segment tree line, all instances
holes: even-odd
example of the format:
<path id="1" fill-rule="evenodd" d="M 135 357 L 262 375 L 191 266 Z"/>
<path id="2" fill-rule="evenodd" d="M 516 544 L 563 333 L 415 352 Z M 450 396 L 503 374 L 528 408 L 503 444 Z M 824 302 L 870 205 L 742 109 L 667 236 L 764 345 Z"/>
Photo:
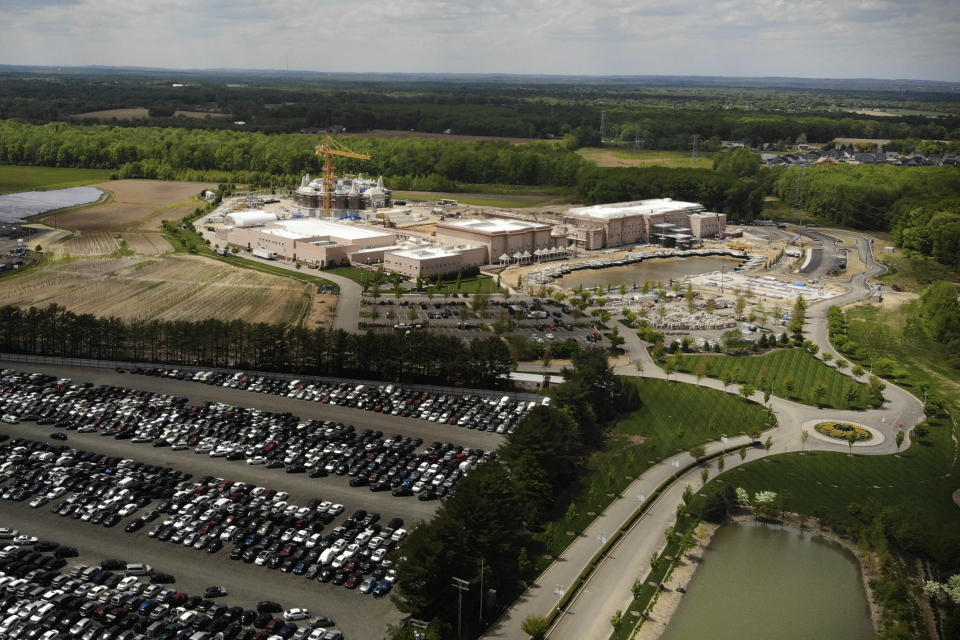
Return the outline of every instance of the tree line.
<path id="1" fill-rule="evenodd" d="M 81 126 L 63 123 L 33 125 L 12 121 L 0 121 L 0 164 L 116 169 L 118 178 L 203 179 L 239 183 L 295 185 L 303 173 L 319 174 L 324 160 L 314 150 L 320 136 L 300 134 L 267 135 L 253 132 L 194 130 L 177 127 L 126 127 L 106 125 Z M 585 161 L 566 146 L 547 143 L 515 145 L 505 141 L 462 142 L 422 138 L 405 139 L 351 138 L 346 143 L 357 152 L 371 155 L 371 160 L 337 158 L 337 171 L 385 176 L 393 189 L 415 188 L 417 179 L 432 178 L 436 181 L 488 184 L 492 183 L 545 186 L 571 186 Z"/>
<path id="2" fill-rule="evenodd" d="M 508 384 L 503 377 L 515 367 L 508 346 L 498 337 L 482 337 L 464 341 L 457 337 L 436 335 L 429 332 L 353 334 L 340 330 L 207 319 L 197 321 L 144 319 L 129 320 L 75 313 L 53 303 L 45 307 L 0 306 L 0 351 L 8 353 L 208 367 L 290 372 L 298 374 L 361 377 L 388 380 L 420 381 L 434 384 L 500 388 Z"/>
<path id="3" fill-rule="evenodd" d="M 641 169 L 635 168 L 604 168 L 589 166 L 579 172 L 577 180 L 577 194 L 587 204 L 592 204 L 664 197 L 703 204 L 708 210 L 730 214 L 733 220 L 747 222 L 759 217 L 763 210 L 764 190 L 758 182 L 748 179 L 740 179 L 731 173 L 706 169 L 694 169 L 651 167 Z"/>
<path id="4" fill-rule="evenodd" d="M 618 413 L 632 411 L 641 407 L 636 385 L 622 384 L 609 367 L 605 351 L 591 347 L 574 354 L 572 368 L 564 371 L 565 382 L 552 388 L 553 405 L 536 407 L 507 435 L 495 458 L 482 464 L 464 478 L 456 494 L 446 499 L 432 520 L 417 527 L 401 546 L 395 601 L 400 610 L 430 624 L 438 637 L 455 635 L 459 604 L 451 585 L 454 577 L 470 582 L 470 595 L 463 598 L 462 618 L 466 637 L 472 637 L 521 593 L 526 580 L 532 579 L 532 532 L 538 530 L 546 518 L 561 516 L 586 458 L 602 441 L 604 429 Z M 396 637 L 411 637 L 401 631 Z"/>

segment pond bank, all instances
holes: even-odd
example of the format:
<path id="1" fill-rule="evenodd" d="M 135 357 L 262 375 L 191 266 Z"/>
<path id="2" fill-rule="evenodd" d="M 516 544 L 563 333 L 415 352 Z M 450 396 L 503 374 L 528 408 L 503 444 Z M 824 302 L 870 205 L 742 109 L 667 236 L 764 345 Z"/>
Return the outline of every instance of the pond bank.
<path id="1" fill-rule="evenodd" d="M 647 619 L 632 638 L 639 640 L 658 640 L 666 631 L 685 594 L 677 591 L 678 586 L 686 588 L 692 579 L 715 534 L 722 527 L 709 523 L 702 523 L 697 530 L 698 546 L 690 550 L 682 557 L 666 582 Z M 772 528 L 785 527 L 836 543 L 852 554 L 859 568 L 859 575 L 869 609 L 870 621 L 875 633 L 880 630 L 881 610 L 879 605 L 874 599 L 869 584 L 871 580 L 880 577 L 872 555 L 864 555 L 856 543 L 837 534 L 814 519 L 801 517 L 796 514 L 786 514 L 779 524 L 766 525 Z M 753 515 L 748 514 L 732 518 L 729 523 L 756 524 Z"/>

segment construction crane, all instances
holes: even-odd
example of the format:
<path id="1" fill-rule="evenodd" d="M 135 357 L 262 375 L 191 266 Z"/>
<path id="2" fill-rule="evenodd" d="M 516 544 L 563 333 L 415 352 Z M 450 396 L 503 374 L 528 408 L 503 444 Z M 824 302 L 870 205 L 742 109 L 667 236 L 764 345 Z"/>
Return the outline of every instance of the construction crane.
<path id="1" fill-rule="evenodd" d="M 371 159 L 371 156 L 354 152 L 348 149 L 328 134 L 324 139 L 322 144 L 315 146 L 316 154 L 324 157 L 322 180 L 324 191 L 324 217 L 329 218 L 332 210 L 333 198 L 336 183 L 334 172 L 333 155 L 367 160 Z"/>

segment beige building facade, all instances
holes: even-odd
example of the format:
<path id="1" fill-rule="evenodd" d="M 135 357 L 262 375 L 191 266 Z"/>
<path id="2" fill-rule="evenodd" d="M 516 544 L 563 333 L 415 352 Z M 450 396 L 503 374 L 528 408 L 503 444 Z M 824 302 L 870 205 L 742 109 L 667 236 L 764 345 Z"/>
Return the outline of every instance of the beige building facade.
<path id="1" fill-rule="evenodd" d="M 568 237 L 580 248 L 595 249 L 658 241 L 658 233 L 663 233 L 669 225 L 679 232 L 702 238 L 715 236 L 726 228 L 726 214 L 706 213 L 703 205 L 664 198 L 572 208 L 564 216 Z"/>
<path id="2" fill-rule="evenodd" d="M 559 240 L 552 235 L 552 225 L 512 219 L 490 218 L 477 218 L 442 222 L 436 224 L 436 238 L 439 243 L 446 245 L 475 245 L 484 247 L 486 251 L 485 263 L 497 263 L 501 256 L 531 255 L 536 251 L 554 247 Z"/>

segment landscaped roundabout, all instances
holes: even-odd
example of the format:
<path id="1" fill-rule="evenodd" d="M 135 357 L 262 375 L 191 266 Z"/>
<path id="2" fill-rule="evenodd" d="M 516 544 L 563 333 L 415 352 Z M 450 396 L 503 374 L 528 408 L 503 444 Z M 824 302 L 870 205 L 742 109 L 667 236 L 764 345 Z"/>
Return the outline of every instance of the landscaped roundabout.
<path id="1" fill-rule="evenodd" d="M 815 430 L 819 433 L 828 437 L 845 441 L 849 440 L 851 432 L 856 434 L 856 442 L 868 441 L 872 439 L 873 435 L 870 430 L 862 426 L 846 422 L 839 422 L 829 421 L 815 424 Z"/>

